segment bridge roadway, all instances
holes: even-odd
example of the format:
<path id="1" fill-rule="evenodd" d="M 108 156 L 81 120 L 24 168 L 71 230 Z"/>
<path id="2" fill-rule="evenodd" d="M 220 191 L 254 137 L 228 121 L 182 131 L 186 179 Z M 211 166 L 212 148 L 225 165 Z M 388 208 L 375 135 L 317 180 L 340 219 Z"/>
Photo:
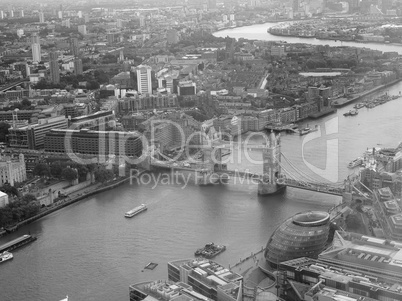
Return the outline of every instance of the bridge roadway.
<path id="1" fill-rule="evenodd" d="M 276 182 L 280 185 L 284 185 L 289 187 L 312 191 L 339 196 L 343 196 L 344 189 L 340 187 L 331 186 L 326 184 L 316 183 L 311 183 L 285 178 L 281 178 Z M 162 163 L 152 162 L 151 165 L 156 167 L 171 168 L 169 169 L 192 171 L 209 172 L 213 173 L 212 169 L 207 167 L 205 164 L 191 164 L 191 166 L 184 166 L 177 163 Z M 215 170 L 215 173 L 222 176 L 226 175 L 230 177 L 245 178 L 243 179 L 250 178 L 260 181 L 264 180 L 263 179 L 263 175 L 246 171 L 230 170 Z"/>
<path id="2" fill-rule="evenodd" d="M 344 191 L 344 189 L 340 187 L 337 187 L 324 184 L 313 183 L 309 183 L 285 178 L 284 181 L 283 185 L 290 187 L 319 192 L 327 194 L 342 196 Z"/>
<path id="3" fill-rule="evenodd" d="M 340 187 L 331 186 L 326 184 L 314 183 L 309 183 L 286 178 L 282 178 L 277 181 L 278 184 L 283 185 L 290 187 L 296 188 L 313 191 L 328 194 L 342 196 L 344 191 L 344 189 Z M 238 171 L 230 170 L 223 170 L 217 172 L 218 174 L 225 175 L 225 174 L 229 176 L 243 178 L 251 178 L 256 179 L 262 181 L 264 175 L 254 173 Z"/>

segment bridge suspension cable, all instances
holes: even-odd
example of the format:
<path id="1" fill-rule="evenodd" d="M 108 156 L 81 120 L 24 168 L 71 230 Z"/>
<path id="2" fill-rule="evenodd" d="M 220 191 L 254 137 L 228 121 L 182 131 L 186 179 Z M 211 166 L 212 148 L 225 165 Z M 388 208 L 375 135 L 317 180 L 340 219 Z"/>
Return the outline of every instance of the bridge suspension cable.
<path id="1" fill-rule="evenodd" d="M 282 156 L 289 165 L 289 166 L 295 170 L 297 174 L 298 174 L 304 179 L 308 179 L 309 181 L 318 182 L 317 179 L 315 179 L 297 168 L 282 152 L 281 154 Z M 283 166 L 281 163 L 281 167 L 283 168 Z"/>
<path id="2" fill-rule="evenodd" d="M 338 187 L 342 186 L 343 182 L 341 181 L 340 181 L 333 183 L 327 183 L 319 181 L 296 167 L 282 152 L 281 154 L 282 156 L 292 169 L 300 176 L 302 180 L 306 181 L 307 180 L 313 182 L 314 184 L 321 185 L 326 186 L 324 185 L 338 186 Z M 281 167 L 286 170 L 283 165 L 284 164 L 280 164 Z M 289 171 L 286 172 L 289 173 Z"/>

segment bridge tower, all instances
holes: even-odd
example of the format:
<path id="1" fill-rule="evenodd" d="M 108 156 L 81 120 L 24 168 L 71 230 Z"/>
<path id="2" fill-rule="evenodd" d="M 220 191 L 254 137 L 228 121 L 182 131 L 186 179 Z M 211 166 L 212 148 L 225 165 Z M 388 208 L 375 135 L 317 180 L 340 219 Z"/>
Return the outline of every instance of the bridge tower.
<path id="1" fill-rule="evenodd" d="M 268 142 L 266 146 L 263 150 L 263 177 L 262 181 L 258 185 L 258 195 L 268 195 L 278 193 L 284 190 L 286 187 L 285 185 L 281 185 L 277 183 L 277 179 L 280 178 L 281 172 L 281 165 L 280 167 L 281 159 L 281 154 L 280 135 L 276 136 L 272 131 L 269 136 Z"/>

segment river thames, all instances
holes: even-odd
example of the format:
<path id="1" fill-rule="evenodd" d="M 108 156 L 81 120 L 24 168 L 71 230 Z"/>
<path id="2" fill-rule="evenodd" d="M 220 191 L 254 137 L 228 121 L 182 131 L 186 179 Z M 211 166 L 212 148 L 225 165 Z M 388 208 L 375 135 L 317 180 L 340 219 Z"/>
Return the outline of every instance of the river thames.
<path id="1" fill-rule="evenodd" d="M 402 54 L 402 45 L 391 44 L 369 43 L 363 43 L 346 41 L 324 40 L 312 38 L 306 38 L 292 37 L 280 36 L 272 35 L 266 31 L 271 27 L 278 25 L 280 23 L 266 23 L 264 24 L 259 24 L 250 26 L 246 26 L 232 29 L 227 29 L 214 33 L 215 36 L 220 37 L 224 37 L 228 36 L 236 39 L 241 38 L 260 40 L 273 41 L 285 41 L 289 43 L 302 43 L 316 45 L 328 45 L 333 47 L 338 46 L 347 46 L 363 48 L 368 48 L 378 50 L 385 52 L 391 52 L 393 51 Z"/>
<path id="2" fill-rule="evenodd" d="M 270 235 L 283 220 L 298 212 L 308 210 L 327 210 L 341 201 L 340 197 L 289 188 L 283 195 L 264 197 L 257 196 L 257 185 L 234 183 L 232 179 L 227 185 L 197 186 L 191 184 L 184 188 L 180 184 L 144 185 L 134 182 L 78 202 L 22 228 L 17 233 L 1 238 L 0 244 L 29 232 L 38 237 L 36 241 L 13 252 L 14 259 L 0 265 L 0 300 L 32 300 L 57 301 L 68 295 L 71 301 L 128 300 L 128 285 L 141 281 L 167 278 L 167 261 L 193 257 L 194 251 L 209 242 L 227 245 L 227 250 L 216 257 L 216 261 L 224 265 L 233 264 L 265 245 Z M 310 136 L 282 135 L 282 152 L 297 168 L 310 177 L 322 181 L 341 182 L 351 171 L 346 168 L 348 162 L 359 156 L 369 147 L 395 147 L 402 139 L 402 97 L 372 109 L 362 109 L 356 117 L 344 117 L 343 113 L 349 110 L 351 106 L 339 109 L 337 113 L 316 121 L 308 121 L 310 127 L 318 125 L 322 136 L 308 141 Z M 245 154 L 234 152 L 228 168 L 262 172 L 261 163 L 250 163 Z M 124 218 L 124 213 L 142 203 L 147 204 L 148 210 L 131 219 Z M 398 94 L 402 89 L 402 82 L 387 89 L 389 94 Z M 244 34 L 244 27 L 231 31 L 232 36 L 255 37 Z M 152 271 L 142 269 L 150 261 L 160 264 Z M 262 151 L 254 150 L 249 155 L 255 160 L 260 160 Z M 256 136 L 250 139 L 250 144 L 261 144 L 262 137 Z M 324 170 L 331 171 L 329 176 Z"/>

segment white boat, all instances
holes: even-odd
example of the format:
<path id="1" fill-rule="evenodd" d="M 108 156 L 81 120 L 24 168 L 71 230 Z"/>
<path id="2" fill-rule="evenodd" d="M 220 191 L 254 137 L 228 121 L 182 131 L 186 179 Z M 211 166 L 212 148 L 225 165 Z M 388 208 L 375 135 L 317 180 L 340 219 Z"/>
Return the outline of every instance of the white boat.
<path id="1" fill-rule="evenodd" d="M 125 217 L 131 218 L 132 217 L 146 210 L 147 210 L 147 208 L 145 204 L 141 204 L 140 206 L 136 207 L 133 209 L 125 213 Z"/>
<path id="2" fill-rule="evenodd" d="M 311 132 L 311 128 L 307 127 L 304 128 L 299 130 L 299 134 L 301 135 L 305 135 Z"/>
<path id="3" fill-rule="evenodd" d="M 4 262 L 5 261 L 9 260 L 13 258 L 13 254 L 9 252 L 5 251 L 2 253 L 0 253 L 0 263 Z"/>
<path id="4" fill-rule="evenodd" d="M 358 110 L 356 109 L 352 110 L 350 110 L 342 115 L 346 116 L 354 116 L 358 114 Z"/>
<path id="5" fill-rule="evenodd" d="M 308 125 L 304 128 L 299 130 L 299 132 L 300 136 L 305 135 L 309 133 L 314 132 L 318 130 L 317 128 L 317 124 L 314 129 L 311 129 Z"/>
<path id="6" fill-rule="evenodd" d="M 362 164 L 363 163 L 363 159 L 359 157 L 352 161 L 348 164 L 348 168 L 353 168 L 358 166 Z"/>

